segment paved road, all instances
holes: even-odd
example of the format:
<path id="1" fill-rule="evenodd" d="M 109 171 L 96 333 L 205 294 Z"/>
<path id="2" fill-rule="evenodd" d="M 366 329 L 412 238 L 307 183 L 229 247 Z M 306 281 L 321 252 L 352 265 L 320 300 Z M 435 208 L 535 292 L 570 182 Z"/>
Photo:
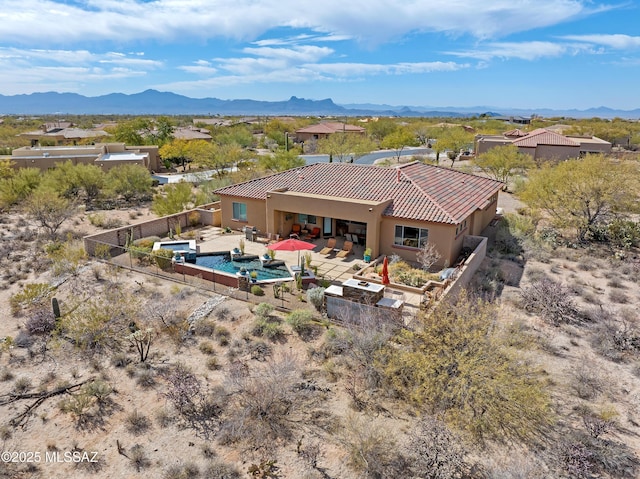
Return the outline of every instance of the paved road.
<path id="1" fill-rule="evenodd" d="M 376 160 L 395 156 L 395 152 L 392 150 L 385 150 L 371 153 L 360 158 L 353 162 L 357 164 L 373 164 Z M 401 152 L 401 156 L 411 156 L 415 155 L 432 156 L 436 157 L 432 149 L 426 148 L 406 148 Z M 307 164 L 311 164 L 329 161 L 329 155 L 301 155 L 305 160 Z"/>

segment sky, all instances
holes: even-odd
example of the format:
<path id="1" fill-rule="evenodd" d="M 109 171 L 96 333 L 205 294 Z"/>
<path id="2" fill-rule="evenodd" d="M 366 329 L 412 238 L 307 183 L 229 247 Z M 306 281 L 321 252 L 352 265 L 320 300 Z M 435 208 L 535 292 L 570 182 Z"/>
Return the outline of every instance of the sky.
<path id="1" fill-rule="evenodd" d="M 150 89 L 169 91 L 195 98 L 246 99 L 280 101 L 292 96 L 316 100 L 331 98 L 336 104 L 375 104 L 444 107 L 489 106 L 515 108 L 585 109 L 602 106 L 626 110 L 640 108 L 640 1 L 555 0 L 301 0 L 0 0 L 0 94 L 7 95 L 54 91 L 96 96 L 116 92 L 135 93 Z"/>

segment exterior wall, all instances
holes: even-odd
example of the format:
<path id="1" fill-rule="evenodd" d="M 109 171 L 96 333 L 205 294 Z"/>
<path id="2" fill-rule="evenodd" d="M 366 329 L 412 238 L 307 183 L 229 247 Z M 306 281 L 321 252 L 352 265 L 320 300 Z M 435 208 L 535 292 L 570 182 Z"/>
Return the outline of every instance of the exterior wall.
<path id="1" fill-rule="evenodd" d="M 273 232 L 267 228 L 266 215 L 266 204 L 264 200 L 251 199 L 228 196 L 223 196 L 220 201 L 221 217 L 221 226 L 230 228 L 238 231 L 248 225 L 255 227 L 262 233 Z M 233 202 L 243 203 L 246 204 L 247 217 L 247 221 L 233 220 Z"/>
<path id="2" fill-rule="evenodd" d="M 386 255 L 397 254 L 407 261 L 415 263 L 417 260 L 416 256 L 420 248 L 394 245 L 395 233 L 395 226 L 398 225 L 421 228 L 425 228 L 429 230 L 428 242 L 436 245 L 437 250 L 441 255 L 441 259 L 436 263 L 438 267 L 442 267 L 445 263 L 451 265 L 457 258 L 462 247 L 462 235 L 456 240 L 455 233 L 456 225 L 450 225 L 404 220 L 397 218 L 383 218 L 381 226 L 380 246 L 380 250 L 379 254 Z"/>
<path id="3" fill-rule="evenodd" d="M 475 211 L 472 215 L 471 226 L 467 232 L 462 232 L 463 234 L 480 235 L 483 231 L 495 217 L 497 210 L 497 206 L 498 202 L 496 200 L 483 209 L 479 209 Z"/>
<path id="4" fill-rule="evenodd" d="M 478 155 L 485 153 L 491 149 L 498 146 L 502 146 L 511 144 L 511 141 L 505 138 L 504 140 L 492 138 L 493 139 L 483 139 L 481 138 L 476 141 L 475 148 L 475 154 Z"/>
<path id="5" fill-rule="evenodd" d="M 463 246 L 468 247 L 473 249 L 473 253 L 469 256 L 457 275 L 455 280 L 446 291 L 445 295 L 450 298 L 454 297 L 462 291 L 469 283 L 475 273 L 479 268 L 486 255 L 488 238 L 472 236 L 466 236 L 464 241 Z"/>
<path id="6" fill-rule="evenodd" d="M 297 213 L 313 215 L 317 217 L 317 226 L 322 229 L 324 217 L 339 219 L 366 223 L 366 247 L 372 248 L 372 256 L 380 255 L 380 228 L 382 213 L 391 200 L 379 203 L 359 201 L 343 198 L 328 197 L 315 195 L 300 195 L 289 192 L 271 192 L 264 207 L 269 222 L 266 231 L 276 233 L 285 236 L 289 234 L 292 224 L 297 221 Z"/>
<path id="7" fill-rule="evenodd" d="M 123 143 L 103 143 L 82 147 L 23 147 L 12 150 L 12 160 L 16 169 L 30 167 L 34 167 L 44 171 L 55 167 L 57 163 L 71 161 L 74 165 L 81 164 L 94 164 L 106 171 L 116 166 L 126 164 L 138 164 L 156 172 L 159 168 L 160 160 L 157 146 L 136 146 L 128 147 Z M 147 155 L 147 157 L 139 160 L 121 160 L 99 161 L 102 154 L 110 153 L 123 153 L 129 151 Z"/>
<path id="8" fill-rule="evenodd" d="M 580 147 L 564 146 L 542 145 L 539 144 L 536 149 L 535 159 L 544 159 L 560 161 L 571 158 L 575 158 L 579 157 L 580 151 Z"/>
<path id="9" fill-rule="evenodd" d="M 117 246 L 125 246 L 128 235 L 133 234 L 133 240 L 145 237 L 152 236 L 165 236 L 170 229 L 174 229 L 178 223 L 184 228 L 189 225 L 188 216 L 193 211 L 198 211 L 200 214 L 200 220 L 201 224 L 205 224 L 206 216 L 203 210 L 189 210 L 176 214 L 136 224 L 113 229 L 84 237 L 84 244 L 85 250 L 90 256 L 94 254 L 96 244 L 107 244 Z"/>

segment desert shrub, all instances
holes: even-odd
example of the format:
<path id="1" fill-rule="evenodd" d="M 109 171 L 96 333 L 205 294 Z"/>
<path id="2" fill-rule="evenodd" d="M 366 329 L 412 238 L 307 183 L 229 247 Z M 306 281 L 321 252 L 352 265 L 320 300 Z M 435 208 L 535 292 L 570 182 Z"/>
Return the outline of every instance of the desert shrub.
<path id="1" fill-rule="evenodd" d="M 115 353 L 111 358 L 111 363 L 114 367 L 119 368 L 125 368 L 131 361 L 131 359 L 124 353 Z"/>
<path id="2" fill-rule="evenodd" d="M 465 452 L 462 441 L 442 422 L 432 417 L 428 416 L 423 418 L 415 428 L 410 432 L 408 441 L 405 446 L 405 454 L 409 460 L 413 474 L 412 478 L 446 479 L 466 477 L 469 467 L 465 460 Z"/>
<path id="3" fill-rule="evenodd" d="M 29 334 L 34 335 L 45 335 L 50 333 L 56 328 L 56 319 L 52 310 L 41 308 L 32 312 L 25 323 L 25 327 Z"/>
<path id="4" fill-rule="evenodd" d="M 227 346 L 231 337 L 231 332 L 226 328 L 222 326 L 218 327 L 217 327 L 214 334 L 218 341 L 218 343 L 222 346 Z"/>
<path id="5" fill-rule="evenodd" d="M 126 422 L 128 431 L 136 436 L 142 434 L 148 430 L 151 426 L 151 422 L 148 417 L 142 414 L 136 410 L 126 416 Z"/>
<path id="6" fill-rule="evenodd" d="M 52 261 L 52 273 L 55 275 L 76 275 L 80 268 L 87 258 L 87 254 L 82 241 L 69 238 L 64 242 L 59 244 L 59 247 L 53 249 L 48 252 L 48 256 Z"/>
<path id="7" fill-rule="evenodd" d="M 596 398 L 605 388 L 605 382 L 601 371 L 591 362 L 583 359 L 573 370 L 573 375 L 570 384 L 573 390 L 578 397 L 582 399 L 588 400 Z"/>
<path id="8" fill-rule="evenodd" d="M 193 227 L 197 226 L 200 222 L 200 213 L 197 211 L 192 211 L 190 212 L 189 212 L 187 217 L 189 226 Z"/>
<path id="9" fill-rule="evenodd" d="M 157 236 L 150 236 L 141 238 L 133 241 L 132 244 L 135 246 L 148 249 L 151 250 L 156 242 L 160 242 L 161 238 Z"/>
<path id="10" fill-rule="evenodd" d="M 378 426 L 368 418 L 351 415 L 346 418 L 344 426 L 342 440 L 346 447 L 349 465 L 352 469 L 360 473 L 365 477 L 375 478 L 400 477 L 408 477 L 406 473 L 406 462 L 397 448 L 395 439 L 391 432 Z"/>
<path id="11" fill-rule="evenodd" d="M 30 378 L 26 377 L 21 377 L 15 381 L 14 386 L 14 391 L 18 394 L 22 394 L 29 390 L 32 386 L 32 382 Z"/>
<path id="12" fill-rule="evenodd" d="M 138 260 L 140 264 L 145 265 L 150 264 L 152 260 L 151 253 L 151 248 L 143 247 L 132 245 L 127 248 L 127 250 L 132 258 Z"/>
<path id="13" fill-rule="evenodd" d="M 171 268 L 172 264 L 173 253 L 172 250 L 166 249 L 159 249 L 151 252 L 151 258 L 159 268 L 163 270 L 167 270 Z"/>
<path id="14" fill-rule="evenodd" d="M 560 464 L 571 478 L 583 478 L 600 477 L 604 474 L 613 477 L 624 479 L 636 478 L 640 462 L 634 453 L 627 445 L 611 440 L 599 438 L 595 438 L 585 434 L 574 434 L 558 446 Z"/>
<path id="15" fill-rule="evenodd" d="M 251 288 L 251 293 L 256 296 L 264 296 L 264 290 L 258 285 L 252 285 Z"/>
<path id="16" fill-rule="evenodd" d="M 207 341 L 202 341 L 199 346 L 199 350 L 204 354 L 209 355 L 214 355 L 215 353 L 215 349 L 212 343 L 211 343 Z"/>
<path id="17" fill-rule="evenodd" d="M 136 470 L 138 472 L 152 465 L 145 452 L 143 446 L 136 444 L 132 446 L 128 454 L 130 460 L 132 465 Z"/>
<path id="18" fill-rule="evenodd" d="M 194 479 L 200 476 L 200 471 L 197 465 L 193 463 L 187 463 L 185 464 L 180 464 L 172 465 L 166 468 L 162 476 L 162 479 Z"/>
<path id="19" fill-rule="evenodd" d="M 204 476 L 208 478 L 225 479 L 241 479 L 242 475 L 234 466 L 221 461 L 213 461 L 207 465 L 204 472 Z"/>
<path id="20" fill-rule="evenodd" d="M 193 326 L 194 330 L 194 333 L 198 336 L 208 337 L 213 335 L 216 329 L 215 323 L 210 320 L 204 320 L 204 319 L 195 322 Z"/>
<path id="21" fill-rule="evenodd" d="M 301 309 L 293 311 L 286 316 L 286 321 L 298 335 L 304 338 L 307 338 L 313 334 L 314 329 L 314 314 L 310 311 Z"/>
<path id="22" fill-rule="evenodd" d="M 625 292 L 617 290 L 613 290 L 609 292 L 609 299 L 613 302 L 623 304 L 625 304 L 629 302 L 629 298 L 627 294 Z"/>
<path id="23" fill-rule="evenodd" d="M 278 318 L 269 317 L 268 319 L 262 319 L 258 318 L 254 323 L 252 331 L 254 335 L 263 337 L 276 341 L 284 336 L 284 331 L 281 324 Z"/>
<path id="24" fill-rule="evenodd" d="M 253 312 L 258 319 L 267 319 L 273 312 L 275 308 L 270 304 L 268 303 L 260 303 L 254 308 Z"/>
<path id="25" fill-rule="evenodd" d="M 24 285 L 23 289 L 19 292 L 14 294 L 10 297 L 10 304 L 12 313 L 14 314 L 26 307 L 37 305 L 43 305 L 51 296 L 54 290 L 55 289 L 46 283 L 29 283 Z"/>
<path id="26" fill-rule="evenodd" d="M 269 357 L 272 355 L 273 350 L 271 346 L 263 341 L 257 341 L 249 344 L 248 347 L 248 351 L 252 359 L 261 361 L 265 361 Z"/>
<path id="27" fill-rule="evenodd" d="M 392 281 L 414 287 L 422 287 L 430 280 L 435 281 L 439 280 L 439 274 L 430 273 L 421 269 L 413 268 L 407 263 L 403 261 L 398 261 L 394 263 L 391 263 L 389 267 L 390 276 L 394 277 Z"/>
<path id="28" fill-rule="evenodd" d="M 136 383 L 144 389 L 148 389 L 156 385 L 155 374 L 152 369 L 146 369 L 146 368 L 138 371 L 136 375 Z"/>
<path id="29" fill-rule="evenodd" d="M 316 288 L 311 288 L 307 290 L 307 301 L 314 306 L 317 311 L 322 311 L 324 304 L 324 294 L 325 288 L 319 287 L 314 287 Z"/>
<path id="30" fill-rule="evenodd" d="M 13 341 L 13 343 L 16 347 L 21 348 L 28 349 L 32 347 L 35 343 L 35 338 L 24 330 L 21 330 L 16 336 Z"/>
<path id="31" fill-rule="evenodd" d="M 211 370 L 212 371 L 220 369 L 221 366 L 219 361 L 217 357 L 211 357 L 207 359 L 206 364 L 207 369 Z"/>
<path id="32" fill-rule="evenodd" d="M 533 281 L 529 286 L 522 289 L 521 294 L 521 305 L 527 311 L 536 313 L 544 320 L 556 326 L 565 323 L 576 323 L 582 320 L 581 316 L 578 311 L 571 296 L 569 289 L 565 286 L 547 277 Z"/>
<path id="33" fill-rule="evenodd" d="M 395 337 L 398 344 L 386 346 L 381 354 L 377 354 L 377 362 L 382 367 L 387 383 L 396 394 L 442 415 L 446 422 L 478 438 L 493 437 L 502 440 L 509 438 L 525 439 L 537 436 L 547 429 L 552 420 L 548 394 L 532 368 L 509 348 L 495 328 L 496 305 L 480 300 L 460 296 L 455 304 L 444 302 L 424 318 L 419 329 L 415 331 L 402 331 Z"/>

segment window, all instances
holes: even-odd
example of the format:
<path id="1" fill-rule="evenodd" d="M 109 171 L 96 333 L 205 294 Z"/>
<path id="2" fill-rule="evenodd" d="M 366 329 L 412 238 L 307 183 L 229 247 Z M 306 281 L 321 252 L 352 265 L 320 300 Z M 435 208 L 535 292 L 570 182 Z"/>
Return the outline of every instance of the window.
<path id="1" fill-rule="evenodd" d="M 298 219 L 299 223 L 304 224 L 317 224 L 317 221 L 316 216 L 312 215 L 302 214 L 298 214 Z"/>
<path id="2" fill-rule="evenodd" d="M 467 225 L 467 221 L 466 219 L 456 227 L 456 236 L 460 233 L 466 229 Z"/>
<path id="3" fill-rule="evenodd" d="M 246 204 L 244 203 L 233 202 L 233 218 L 234 220 L 243 221 L 247 221 L 247 219 Z"/>
<path id="4" fill-rule="evenodd" d="M 428 242 L 428 229 L 405 226 L 395 225 L 395 235 L 394 244 L 396 245 L 417 248 L 422 248 Z"/>

